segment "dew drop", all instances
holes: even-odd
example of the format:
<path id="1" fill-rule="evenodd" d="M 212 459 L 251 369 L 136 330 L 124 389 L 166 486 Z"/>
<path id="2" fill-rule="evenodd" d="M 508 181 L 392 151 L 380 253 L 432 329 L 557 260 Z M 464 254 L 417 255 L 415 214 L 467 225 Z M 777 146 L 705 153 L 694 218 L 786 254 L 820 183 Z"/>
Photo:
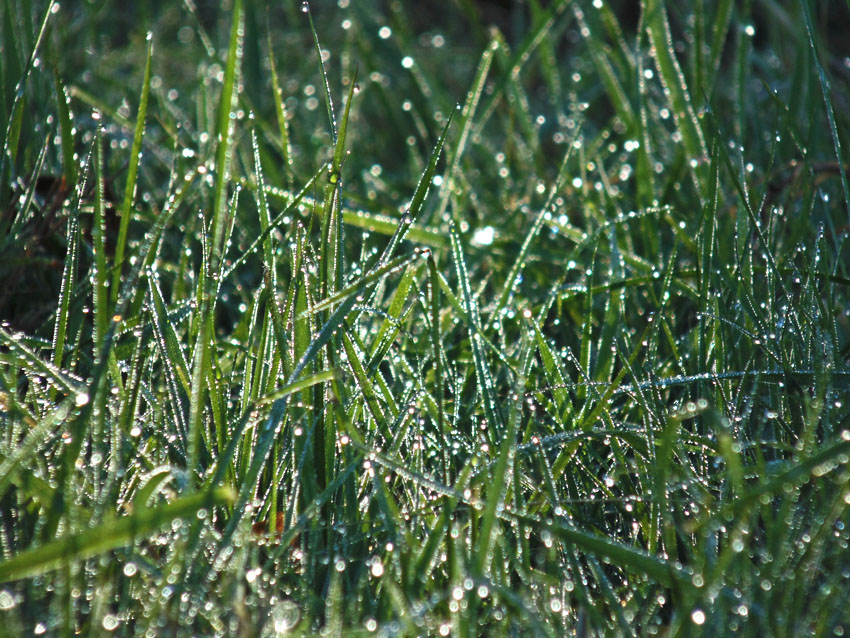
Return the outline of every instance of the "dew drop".
<path id="1" fill-rule="evenodd" d="M 300 617 L 300 611 L 296 604 L 289 600 L 283 600 L 275 606 L 271 614 L 273 629 L 276 634 L 282 634 L 288 632 L 296 626 Z"/>
<path id="2" fill-rule="evenodd" d="M 12 593 L 7 590 L 2 590 L 0 593 L 0 610 L 5 611 L 9 610 L 15 607 L 16 602 L 14 597 Z"/>

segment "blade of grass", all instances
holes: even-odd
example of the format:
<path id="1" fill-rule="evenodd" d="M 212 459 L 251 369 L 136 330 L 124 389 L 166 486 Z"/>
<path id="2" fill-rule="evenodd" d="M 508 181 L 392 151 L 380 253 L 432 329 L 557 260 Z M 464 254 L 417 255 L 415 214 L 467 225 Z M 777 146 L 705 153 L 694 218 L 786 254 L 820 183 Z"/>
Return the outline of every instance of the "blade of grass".
<path id="1" fill-rule="evenodd" d="M 211 240 L 208 257 L 203 261 L 198 282 L 198 295 L 199 321 L 194 350 L 189 408 L 188 431 L 188 465 L 191 472 L 196 472 L 200 453 L 204 413 L 205 381 L 209 374 L 211 355 L 209 351 L 213 334 L 214 307 L 224 247 L 223 242 L 226 211 L 227 186 L 230 181 L 230 170 L 232 146 L 235 129 L 235 110 L 238 103 L 237 85 L 242 53 L 242 35 L 244 31 L 244 19 L 242 13 L 242 0 L 235 0 L 232 13 L 232 20 L 226 67 L 219 105 L 217 128 L 216 172 L 213 207 L 209 233 Z"/>
<path id="2" fill-rule="evenodd" d="M 517 436 L 525 391 L 525 378 L 519 374 L 514 384 L 514 393 L 509 408 L 508 427 L 500 443 L 499 455 L 487 488 L 485 505 L 481 518 L 477 550 L 472 565 L 472 570 L 475 575 L 482 576 L 488 572 L 493 558 L 493 550 L 497 532 L 496 523 L 497 513 L 504 510 L 511 483 L 514 479 Z M 520 360 L 526 359 L 531 348 L 527 333 L 524 330 Z"/>
<path id="3" fill-rule="evenodd" d="M 472 294 L 469 275 L 464 257 L 460 238 L 453 224 L 449 228 L 452 252 L 461 299 L 465 313 L 468 333 L 471 344 L 478 388 L 485 412 L 489 431 L 495 433 L 494 440 L 500 440 L 504 433 L 504 428 L 502 418 L 497 406 L 493 378 L 484 353 L 481 323 L 477 301 Z"/>
<path id="4" fill-rule="evenodd" d="M 115 519 L 83 532 L 66 536 L 46 544 L 22 552 L 0 564 L 0 582 L 16 580 L 44 573 L 106 552 L 132 543 L 136 539 L 155 533 L 162 527 L 175 521 L 192 517 L 201 509 L 233 503 L 233 494 L 228 488 L 216 488 L 205 492 L 193 494 L 168 504 L 140 511 L 132 515 Z"/>
<path id="5" fill-rule="evenodd" d="M 24 110 L 25 98 L 25 90 L 36 61 L 44 37 L 47 32 L 50 19 L 58 10 L 59 6 L 55 0 L 51 0 L 47 7 L 32 50 L 26 63 L 22 74 L 16 86 L 13 101 L 10 109 L 11 115 L 5 129 L 3 140 L 2 156 L 0 156 L 0 184 L 7 184 L 17 156 L 19 139 Z M 5 209 L 8 197 L 8 189 L 4 186 L 0 191 L 0 209 Z"/>
<path id="6" fill-rule="evenodd" d="M 683 144 L 697 191 L 701 199 L 704 179 L 703 175 L 708 154 L 704 136 L 692 104 L 685 78 L 674 52 L 671 32 L 664 0 L 643 0 L 642 5 L 645 23 L 651 45 L 655 55 L 656 66 L 667 93 L 677 128 L 681 135 Z"/>
<path id="7" fill-rule="evenodd" d="M 292 159 L 292 153 L 285 104 L 279 83 L 276 63 L 271 41 L 271 31 L 269 30 L 267 37 L 267 46 L 272 88 L 272 93 L 280 138 L 281 150 L 283 157 L 284 178 L 286 187 L 291 189 L 293 180 L 292 170 L 293 166 Z"/>
<path id="8" fill-rule="evenodd" d="M 442 220 L 450 199 L 454 193 L 460 165 L 460 161 L 466 147 L 480 100 L 488 77 L 493 57 L 498 48 L 498 43 L 492 40 L 481 56 L 473 82 L 461 111 L 460 130 L 457 140 L 447 156 L 448 171 L 440 190 L 438 203 L 434 214 L 425 219 L 425 223 L 432 223 L 433 219 Z"/>
<path id="9" fill-rule="evenodd" d="M 848 185 L 847 172 L 844 168 L 846 164 L 843 155 L 840 138 L 833 107 L 832 90 L 831 82 L 821 61 L 814 37 L 814 30 L 812 25 L 811 10 L 808 2 L 804 1 L 800 3 L 806 28 L 809 45 L 823 96 L 824 103 L 836 158 L 839 168 L 838 172 L 840 176 L 845 203 L 845 207 L 850 218 L 850 185 Z"/>
<path id="10" fill-rule="evenodd" d="M 431 154 L 427 167 L 421 176 L 409 205 L 398 225 L 395 232 L 374 267 L 378 268 L 389 262 L 397 249 L 408 233 L 412 224 L 419 218 L 420 213 L 434 176 L 439 158 L 455 113 L 451 112 L 448 117 L 441 135 Z"/>
<path id="11" fill-rule="evenodd" d="M 58 72 L 54 71 L 54 80 L 61 139 L 63 173 L 67 182 L 71 187 L 77 183 L 77 168 L 74 148 L 73 125 L 70 112 L 68 95 L 65 88 L 60 79 Z"/>
<path id="12" fill-rule="evenodd" d="M 151 81 L 151 73 L 153 42 L 152 32 L 147 34 L 147 43 L 146 60 L 142 84 L 142 89 L 136 118 L 136 122 L 129 160 L 128 172 L 120 212 L 120 225 L 115 247 L 113 266 L 113 277 L 111 287 L 111 301 L 113 305 L 117 302 L 132 206 L 137 187 L 138 170 L 142 154 L 142 143 L 144 132 Z M 63 149 L 65 145 L 63 132 Z"/>

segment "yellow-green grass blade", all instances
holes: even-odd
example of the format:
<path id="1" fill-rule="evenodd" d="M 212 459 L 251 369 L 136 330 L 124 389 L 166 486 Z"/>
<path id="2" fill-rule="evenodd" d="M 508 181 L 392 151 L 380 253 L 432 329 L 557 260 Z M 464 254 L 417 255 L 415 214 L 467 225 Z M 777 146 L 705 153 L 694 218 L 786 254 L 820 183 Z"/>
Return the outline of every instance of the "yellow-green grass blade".
<path id="1" fill-rule="evenodd" d="M 209 491 L 190 495 L 168 504 L 142 510 L 131 515 L 110 520 L 94 528 L 75 534 L 71 534 L 37 547 L 26 550 L 0 563 L 0 583 L 29 577 L 51 571 L 63 566 L 75 563 L 133 543 L 135 539 L 150 535 L 174 521 L 190 518 L 200 510 L 233 503 L 233 494 L 228 488 L 216 488 Z"/>
<path id="2" fill-rule="evenodd" d="M 371 284 L 389 275 L 402 269 L 421 255 L 414 253 L 410 255 L 399 257 L 371 271 L 349 286 L 315 304 L 306 311 L 299 313 L 298 318 L 309 317 L 335 306 L 339 303 L 351 298 Z"/>

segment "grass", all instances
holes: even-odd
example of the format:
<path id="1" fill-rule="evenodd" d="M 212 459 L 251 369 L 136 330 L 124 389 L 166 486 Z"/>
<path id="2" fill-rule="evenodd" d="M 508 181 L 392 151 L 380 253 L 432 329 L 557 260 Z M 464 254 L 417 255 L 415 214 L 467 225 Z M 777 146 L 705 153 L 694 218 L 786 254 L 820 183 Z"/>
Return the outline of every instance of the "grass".
<path id="1" fill-rule="evenodd" d="M 434 14 L 408 3 L 263 4 L 236 0 L 223 10 L 161 2 L 118 11 L 110 2 L 63 4 L 10 0 L 0 17 L 0 212 L 0 624 L 9 635 L 536 635 L 845 635 L 850 591 L 850 316 L 847 55 L 843 34 L 850 6 L 840 2 L 541 2 L 508 5 L 459 1 Z"/>

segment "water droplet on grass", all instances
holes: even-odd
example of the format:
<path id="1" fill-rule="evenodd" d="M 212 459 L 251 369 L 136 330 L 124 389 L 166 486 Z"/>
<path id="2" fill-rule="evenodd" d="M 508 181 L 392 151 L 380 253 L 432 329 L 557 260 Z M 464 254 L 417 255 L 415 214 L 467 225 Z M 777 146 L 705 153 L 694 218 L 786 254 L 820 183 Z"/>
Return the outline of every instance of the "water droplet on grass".
<path id="1" fill-rule="evenodd" d="M 272 621 L 271 626 L 272 632 L 269 632 L 265 635 L 278 635 L 288 632 L 296 626 L 300 618 L 300 611 L 296 604 L 289 600 L 283 600 L 275 606 L 271 615 Z"/>
<path id="2" fill-rule="evenodd" d="M 2 590 L 4 591 L 0 591 L 0 610 L 5 611 L 9 610 L 15 607 L 16 603 L 15 599 L 12 593 L 6 590 Z"/>
<path id="3" fill-rule="evenodd" d="M 491 226 L 486 226 L 476 230 L 473 235 L 472 243 L 481 246 L 491 245 L 495 238 L 495 229 Z"/>

